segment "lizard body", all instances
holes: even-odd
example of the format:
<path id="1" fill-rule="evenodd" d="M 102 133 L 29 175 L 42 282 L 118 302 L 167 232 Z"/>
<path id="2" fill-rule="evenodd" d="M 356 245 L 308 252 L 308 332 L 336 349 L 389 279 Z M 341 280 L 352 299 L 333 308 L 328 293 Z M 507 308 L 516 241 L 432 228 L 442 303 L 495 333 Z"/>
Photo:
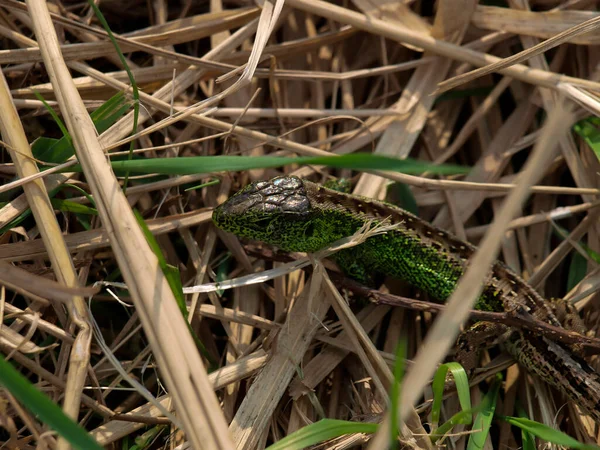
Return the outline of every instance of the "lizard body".
<path id="1" fill-rule="evenodd" d="M 368 220 L 379 222 L 387 220 L 399 227 L 385 234 L 374 236 L 361 245 L 338 252 L 331 256 L 347 275 L 368 284 L 373 281 L 373 273 L 399 278 L 420 289 L 439 301 L 446 301 L 455 288 L 476 248 L 404 210 L 380 201 L 338 192 L 296 177 L 285 176 L 250 184 L 215 209 L 212 219 L 217 226 L 236 235 L 271 244 L 287 251 L 315 252 L 339 239 L 352 235 Z M 600 423 L 600 376 L 583 360 L 559 344 L 529 331 L 512 329 L 504 325 L 495 325 L 498 333 L 502 335 L 502 345 L 521 365 L 559 390 L 586 410 Z M 498 312 L 509 311 L 517 314 L 528 315 L 555 326 L 561 326 L 550 305 L 533 288 L 504 264 L 498 261 L 493 265 L 485 282 L 483 291 L 475 306 L 479 310 Z"/>

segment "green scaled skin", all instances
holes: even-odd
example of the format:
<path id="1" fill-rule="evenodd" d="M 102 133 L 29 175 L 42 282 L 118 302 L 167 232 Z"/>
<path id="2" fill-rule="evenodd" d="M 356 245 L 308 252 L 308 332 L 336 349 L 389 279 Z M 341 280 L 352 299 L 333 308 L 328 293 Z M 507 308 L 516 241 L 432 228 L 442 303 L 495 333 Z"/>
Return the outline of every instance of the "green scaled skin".
<path id="1" fill-rule="evenodd" d="M 335 191 L 296 177 L 278 177 L 268 181 L 261 181 L 250 184 L 214 210 L 213 219 L 216 226 L 237 236 L 267 243 L 286 251 L 315 252 L 342 238 L 352 235 L 368 220 L 380 223 L 386 220 L 399 227 L 382 235 L 374 236 L 359 246 L 340 251 L 332 256 L 342 270 L 351 277 L 366 284 L 373 284 L 376 275 L 386 275 L 404 280 L 444 303 L 454 290 L 458 280 L 464 272 L 475 247 L 397 207 L 378 201 Z M 529 331 L 515 329 L 499 324 L 490 324 L 492 332 L 501 337 L 502 346 L 526 369 L 542 378 L 585 409 L 600 423 L 600 375 L 568 348 Z M 530 316 L 555 326 L 562 327 L 552 308 L 533 288 L 501 262 L 495 262 L 484 282 L 484 289 L 475 306 L 480 310 L 510 313 L 521 317 Z M 457 357 L 467 370 L 472 369 L 481 346 L 459 339 Z"/>
<path id="2" fill-rule="evenodd" d="M 356 232 L 368 220 L 379 222 L 386 220 L 401 225 L 398 229 L 369 239 L 362 245 L 338 252 L 332 258 L 348 276 L 371 286 L 376 276 L 386 275 L 404 280 L 440 301 L 445 301 L 455 289 L 458 280 L 465 270 L 467 261 L 475 249 L 472 245 L 463 242 L 407 212 L 388 204 L 331 190 L 319 185 L 294 177 L 278 177 L 268 181 L 251 183 L 214 210 L 213 219 L 215 225 L 238 236 L 268 243 L 286 251 L 314 252 Z M 505 310 L 501 297 L 504 290 L 512 290 L 513 286 L 504 286 L 499 282 L 496 287 L 486 289 L 476 305 L 477 309 L 497 312 Z M 496 269 L 499 273 L 495 278 L 502 279 L 508 272 L 518 278 L 499 262 Z M 544 301 L 533 290 L 532 302 L 543 307 Z M 559 325 L 558 320 L 553 320 L 554 324 Z"/>

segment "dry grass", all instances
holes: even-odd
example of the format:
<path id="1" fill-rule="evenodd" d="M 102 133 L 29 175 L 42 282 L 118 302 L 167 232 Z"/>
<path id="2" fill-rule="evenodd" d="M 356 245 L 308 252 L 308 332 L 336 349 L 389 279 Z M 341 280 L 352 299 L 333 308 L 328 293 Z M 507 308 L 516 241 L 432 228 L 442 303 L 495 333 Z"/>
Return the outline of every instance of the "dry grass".
<path id="1" fill-rule="evenodd" d="M 98 136 L 88 114 L 118 92 L 133 93 L 122 63 L 87 4 L 0 0 L 1 65 L 4 79 L 0 86 L 0 128 L 3 140 L 0 263 L 1 348 L 3 355 L 106 448 L 130 448 L 132 439 L 149 430 L 159 431 L 153 448 L 260 449 L 323 417 L 387 423 L 387 395 L 393 382 L 394 351 L 400 339 L 408 343 L 409 371 L 402 390 L 403 445 L 430 449 L 428 414 L 431 372 L 445 356 L 478 294 L 477 286 L 497 253 L 544 295 L 578 299 L 576 305 L 592 332 L 597 328 L 598 264 L 580 244 L 600 253 L 600 162 L 588 144 L 571 130 L 573 121 L 599 114 L 598 0 L 510 0 L 510 8 L 482 6 L 471 0 L 429 2 L 284 0 L 260 2 L 261 8 L 240 2 L 105 2 L 99 3 L 140 88 L 139 126 L 132 137 L 133 113 L 128 112 Z M 320 259 L 312 259 L 313 271 L 291 270 L 270 249 L 242 243 L 211 226 L 211 209 L 244 184 L 283 173 L 324 181 L 330 175 L 352 177 L 354 193 L 383 199 L 391 181 L 408 185 L 423 218 L 483 247 L 439 322 L 433 314 L 345 300 L 348 294 L 331 281 Z M 415 176 L 384 171 L 354 172 L 309 166 L 153 178 L 131 177 L 124 195 L 124 180 L 113 173 L 106 154 L 123 157 L 131 140 L 143 158 L 219 155 L 338 155 L 364 151 L 395 157 L 461 164 L 473 168 L 465 177 Z M 579 439 L 600 443 L 598 425 L 513 364 L 506 372 L 498 413 L 516 416 L 516 402 L 532 419 L 551 424 Z M 157 261 L 133 215 L 132 206 L 141 212 L 169 264 L 179 269 L 183 286 L 196 286 L 279 268 L 275 277 L 224 291 L 204 287 L 186 295 L 190 325 L 207 349 L 202 358 Z M 4 390 L 0 439 L 7 448 L 68 448 L 67 442 L 53 433 Z M 54 170 L 40 173 L 29 145 L 39 137 L 61 138 L 61 132 L 35 92 L 57 110 L 68 129 L 84 173 L 68 172 L 75 158 Z M 382 447 L 388 436 L 384 426 L 374 439 L 358 433 L 324 443 L 324 448 Z M 521 433 L 498 421 L 488 444 L 499 449 L 521 446 Z M 88 206 L 91 193 L 99 218 L 67 211 L 50 202 L 50 195 Z M 588 258 L 583 280 L 566 292 L 576 253 Z M 105 287 L 95 295 L 81 287 L 107 281 L 125 282 L 129 290 Z M 491 353 L 487 376 L 509 366 L 505 357 Z M 419 294 L 392 281 L 382 288 L 407 297 Z M 445 443 L 460 449 L 467 442 L 460 429 Z M 453 398 L 444 404 L 446 419 L 457 410 Z M 565 240 L 557 237 L 554 220 L 570 234 Z M 217 179 L 220 183 L 189 191 L 184 188 Z M 30 208 L 32 217 L 12 222 Z"/>

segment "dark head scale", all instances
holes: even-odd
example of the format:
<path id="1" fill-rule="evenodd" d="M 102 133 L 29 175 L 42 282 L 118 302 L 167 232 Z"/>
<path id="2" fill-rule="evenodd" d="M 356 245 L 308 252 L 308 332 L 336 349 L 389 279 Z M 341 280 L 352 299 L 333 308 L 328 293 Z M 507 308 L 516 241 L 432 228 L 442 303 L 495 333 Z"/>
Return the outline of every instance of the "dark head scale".
<path id="1" fill-rule="evenodd" d="M 280 176 L 267 181 L 258 181 L 250 184 L 215 209 L 213 213 L 213 221 L 220 228 L 240 236 L 270 243 L 287 250 L 292 250 L 289 246 L 289 228 L 291 224 L 303 222 L 311 212 L 311 205 L 302 180 L 293 176 Z M 282 232 L 287 229 L 287 234 Z"/>

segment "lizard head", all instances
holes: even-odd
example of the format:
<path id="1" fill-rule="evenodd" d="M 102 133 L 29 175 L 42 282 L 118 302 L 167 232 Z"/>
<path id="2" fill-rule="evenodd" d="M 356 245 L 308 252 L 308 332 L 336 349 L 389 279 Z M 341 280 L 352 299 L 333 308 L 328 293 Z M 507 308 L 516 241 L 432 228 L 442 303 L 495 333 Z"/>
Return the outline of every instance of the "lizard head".
<path id="1" fill-rule="evenodd" d="M 216 226 L 238 236 L 269 243 L 287 251 L 313 251 L 318 249 L 307 248 L 307 241 L 314 233 L 313 221 L 314 217 L 312 206 L 302 180 L 293 176 L 280 176 L 267 181 L 258 181 L 250 184 L 235 194 L 214 210 L 212 218 Z"/>

